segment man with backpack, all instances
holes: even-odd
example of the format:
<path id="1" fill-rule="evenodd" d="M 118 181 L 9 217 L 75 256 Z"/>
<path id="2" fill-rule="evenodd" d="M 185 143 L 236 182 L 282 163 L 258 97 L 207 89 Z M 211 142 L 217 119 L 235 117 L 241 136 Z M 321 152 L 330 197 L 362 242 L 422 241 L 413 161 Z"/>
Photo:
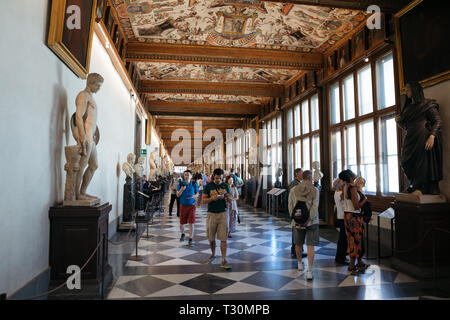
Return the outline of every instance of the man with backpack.
<path id="1" fill-rule="evenodd" d="M 302 260 L 302 248 L 306 238 L 307 253 L 308 259 L 308 269 L 306 273 L 306 280 L 313 280 L 312 270 L 314 259 L 314 247 L 319 245 L 319 216 L 318 211 L 320 192 L 313 184 L 313 175 L 311 171 L 304 171 L 302 183 L 298 185 L 290 191 L 289 195 L 288 206 L 292 219 L 292 224 L 294 236 L 294 243 L 296 247 L 296 252 L 298 263 L 298 270 L 303 272 L 304 268 Z M 296 222 L 297 218 L 296 216 L 300 211 L 306 219 L 300 223 Z"/>
<path id="2" fill-rule="evenodd" d="M 196 202 L 198 195 L 199 190 L 196 182 L 192 180 L 192 173 L 190 170 L 186 170 L 183 175 L 184 175 L 184 180 L 179 183 L 177 187 L 177 195 L 180 199 L 180 226 L 181 236 L 180 240 L 181 242 L 185 240 L 184 225 L 189 223 L 189 235 L 188 246 L 192 246 L 192 239 L 194 231 Z"/>

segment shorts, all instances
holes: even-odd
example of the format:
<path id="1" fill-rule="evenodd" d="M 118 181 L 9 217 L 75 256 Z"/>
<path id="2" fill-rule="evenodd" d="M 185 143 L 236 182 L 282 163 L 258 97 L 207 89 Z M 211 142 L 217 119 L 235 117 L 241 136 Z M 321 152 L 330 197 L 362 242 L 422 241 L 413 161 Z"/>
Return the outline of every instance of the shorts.
<path id="1" fill-rule="evenodd" d="M 206 222 L 206 234 L 209 242 L 214 242 L 217 234 L 217 239 L 220 241 L 226 241 L 228 237 L 228 219 L 227 212 L 218 213 L 214 213 L 208 212 Z"/>
<path id="2" fill-rule="evenodd" d="M 319 226 L 320 225 L 316 224 L 304 229 L 299 230 L 295 228 L 297 227 L 293 227 L 294 244 L 297 245 L 302 246 L 305 242 L 305 236 L 306 238 L 306 245 L 309 246 L 318 246 L 319 244 Z"/>
<path id="3" fill-rule="evenodd" d="M 186 206 L 180 205 L 180 223 L 181 225 L 190 224 L 194 224 L 195 222 L 195 209 L 196 209 L 195 205 L 190 206 Z"/>

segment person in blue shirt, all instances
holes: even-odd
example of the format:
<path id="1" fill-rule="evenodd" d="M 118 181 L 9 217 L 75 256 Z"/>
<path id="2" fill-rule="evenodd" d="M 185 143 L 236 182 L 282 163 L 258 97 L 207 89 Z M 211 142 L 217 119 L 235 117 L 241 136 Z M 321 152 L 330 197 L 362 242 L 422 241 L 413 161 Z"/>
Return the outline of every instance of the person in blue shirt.
<path id="1" fill-rule="evenodd" d="M 186 170 L 183 175 L 185 179 L 179 183 L 177 187 L 177 195 L 180 199 L 180 227 L 181 235 L 180 242 L 184 241 L 185 237 L 184 229 L 184 225 L 189 224 L 189 237 L 188 246 L 192 246 L 192 238 L 194 230 L 195 218 L 196 201 L 198 196 L 199 191 L 198 186 L 196 182 L 192 180 L 192 173 L 190 170 Z"/>

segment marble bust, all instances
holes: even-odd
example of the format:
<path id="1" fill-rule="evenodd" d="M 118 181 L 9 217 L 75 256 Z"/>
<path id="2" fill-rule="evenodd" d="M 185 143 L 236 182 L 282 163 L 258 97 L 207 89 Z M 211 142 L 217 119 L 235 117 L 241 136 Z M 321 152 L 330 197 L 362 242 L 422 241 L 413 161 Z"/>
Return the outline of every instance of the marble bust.
<path id="1" fill-rule="evenodd" d="M 142 178 L 142 177 L 144 173 L 144 169 L 145 157 L 141 156 L 138 159 L 137 163 L 134 166 L 134 170 L 138 178 Z"/>
<path id="2" fill-rule="evenodd" d="M 318 182 L 323 178 L 323 174 L 320 170 L 320 163 L 318 161 L 314 161 L 312 166 L 313 172 L 313 181 Z"/>
<path id="3" fill-rule="evenodd" d="M 134 165 L 136 156 L 132 153 L 129 153 L 127 157 L 127 162 L 123 163 L 122 168 L 122 169 L 125 173 L 127 177 L 132 179 L 135 172 Z"/>

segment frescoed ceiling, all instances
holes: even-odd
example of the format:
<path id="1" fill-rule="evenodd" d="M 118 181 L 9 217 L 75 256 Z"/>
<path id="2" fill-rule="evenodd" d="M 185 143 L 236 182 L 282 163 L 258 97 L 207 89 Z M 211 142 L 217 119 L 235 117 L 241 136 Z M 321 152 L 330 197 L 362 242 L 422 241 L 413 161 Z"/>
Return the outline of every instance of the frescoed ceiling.
<path id="1" fill-rule="evenodd" d="M 284 84 L 295 76 L 299 74 L 299 70 L 279 69 L 271 69 L 257 68 L 241 67 L 188 64 L 156 63 L 138 62 L 137 64 L 142 80 L 182 80 L 199 81 L 222 82 L 247 82 Z"/>
<path id="2" fill-rule="evenodd" d="M 148 97 L 152 101 L 156 100 L 172 102 L 178 102 L 201 103 L 218 103 L 241 104 L 260 104 L 265 103 L 268 99 L 249 96 L 220 95 L 192 94 L 149 94 Z"/>
<path id="3" fill-rule="evenodd" d="M 254 0 L 114 0 L 115 7 L 124 29 L 130 41 L 138 41 L 150 43 L 160 43 L 194 45 L 208 45 L 226 47 L 244 47 L 311 52 L 323 52 L 329 48 L 366 19 L 367 12 L 362 11 L 324 7 Z"/>

